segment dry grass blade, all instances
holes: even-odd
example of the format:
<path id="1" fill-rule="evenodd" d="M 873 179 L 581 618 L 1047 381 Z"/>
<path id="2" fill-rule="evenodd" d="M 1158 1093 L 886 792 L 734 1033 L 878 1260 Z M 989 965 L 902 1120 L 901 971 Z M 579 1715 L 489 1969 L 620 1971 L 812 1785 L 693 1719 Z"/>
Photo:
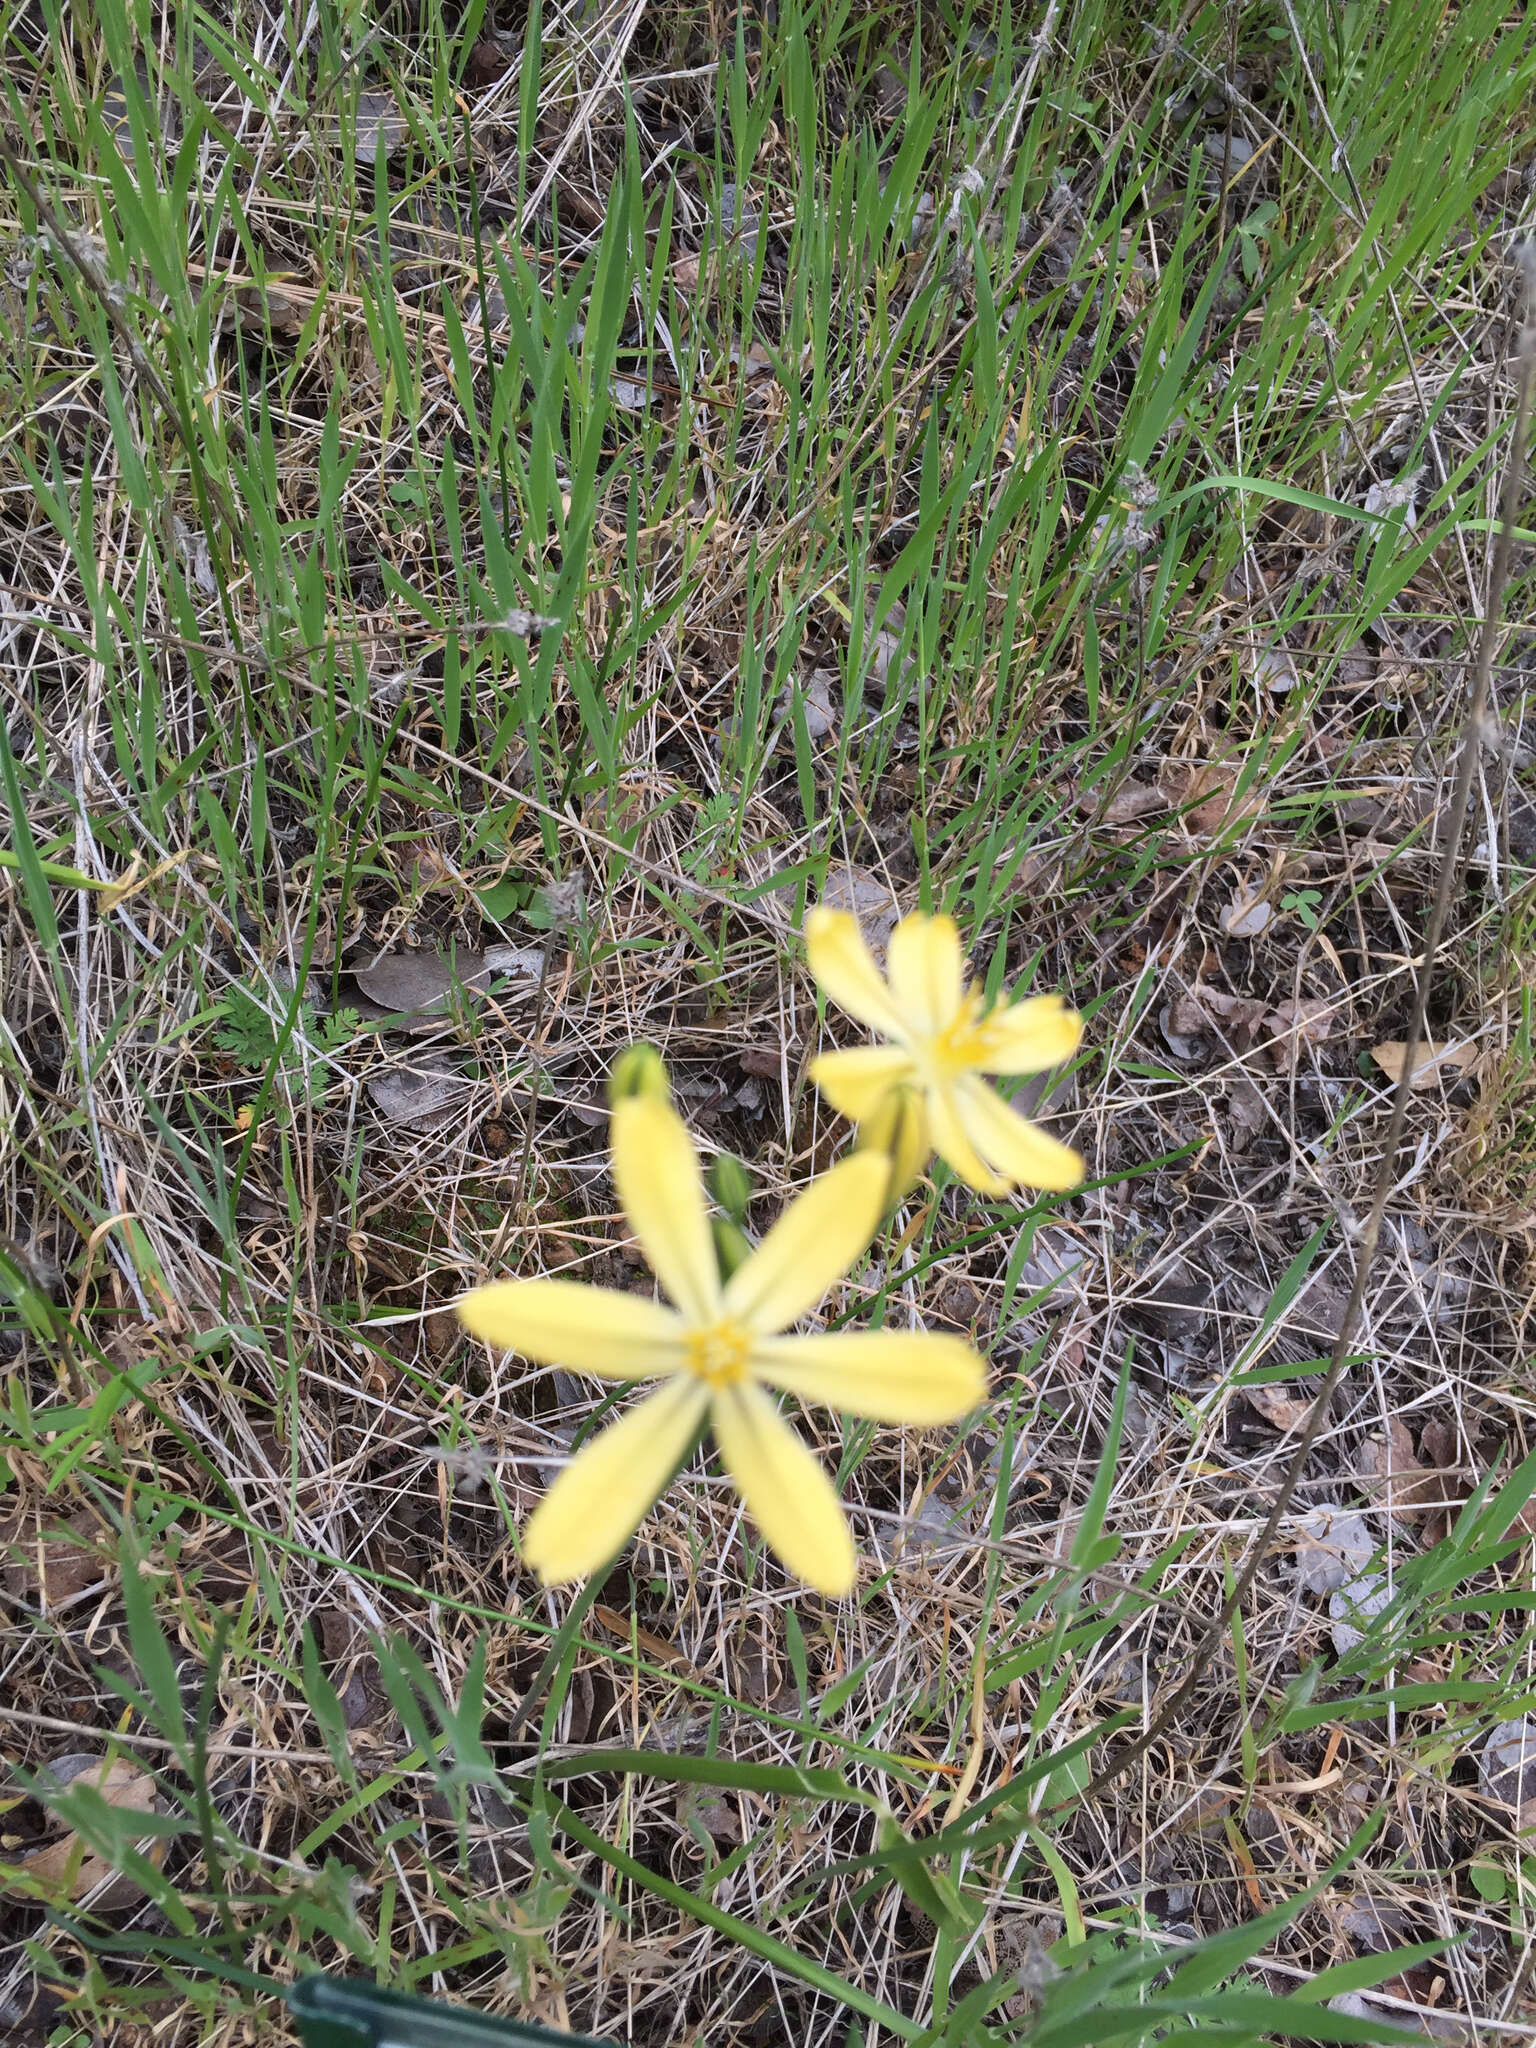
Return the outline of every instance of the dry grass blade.
<path id="1" fill-rule="evenodd" d="M 1210 1970 L 1187 2026 L 1228 1993 L 1354 2000 L 1324 2024 L 1527 2031 L 1530 1893 L 1516 1765 L 1536 1636 L 1522 1542 L 1536 1218 L 1529 562 L 1486 562 L 1508 480 L 1506 269 L 1536 182 L 1536 51 L 1499 6 L 1259 9 L 1081 0 L 970 11 L 563 0 L 521 13 L 90 5 L 85 28 L 23 6 L 1 55 L 12 116 L 0 186 L 0 1202 L 0 1732 L 20 1771 L 86 1750 L 154 1773 L 156 1812 L 128 1817 L 49 1787 L 5 1816 L 27 1853 L 74 1834 L 122 1884 L 80 1905 L 0 1900 L 0 2030 L 178 2048 L 284 2031 L 276 1987 L 314 1965 L 643 2048 L 942 2034 L 956 2048 L 1123 2028 Z M 851 908 L 886 963 L 897 916 L 947 911 L 988 994 L 1063 992 L 1088 1025 L 1066 1068 L 1000 1090 L 1088 1162 L 1082 1187 L 1038 1204 L 980 1198 L 936 1165 L 814 1323 L 956 1336 L 988 1360 L 987 1396 L 960 1425 L 899 1428 L 788 1401 L 790 1425 L 837 1483 L 860 1554 L 856 1597 L 823 1599 L 784 1570 L 703 1448 L 578 1600 L 539 1584 L 524 1538 L 557 1476 L 640 1390 L 468 1340 L 454 1309 L 467 1288 L 521 1276 L 652 1290 L 611 1170 L 608 1087 L 627 1046 L 656 1046 L 719 1203 L 723 1257 L 762 1237 L 850 1143 L 812 1073 L 867 1034 L 814 984 L 798 925 L 810 903 Z M 1465 784 L 1500 604 L 1498 770 Z"/>
<path id="2" fill-rule="evenodd" d="M 1081 1796 L 1085 1802 L 1102 1792 L 1162 1739 L 1226 1642 L 1229 1629 L 1251 1593 L 1261 1567 L 1284 1522 L 1310 1458 L 1328 1422 L 1331 1401 L 1344 1376 L 1363 1307 L 1404 1134 L 1447 920 L 1461 880 L 1471 793 L 1486 720 L 1495 655 L 1502 628 L 1502 607 L 1515 545 L 1536 379 L 1536 247 L 1524 246 L 1517 265 L 1525 311 L 1518 334 L 1516 400 L 1503 483 L 1498 530 L 1472 679 L 1458 740 L 1456 778 L 1441 845 L 1439 877 L 1424 938 L 1411 1013 L 1368 1213 L 1357 1238 L 1352 1281 L 1328 1367 L 1297 1438 L 1269 1513 L 1215 1618 L 1197 1645 L 1185 1676 L 1142 1733 L 1090 1779 Z"/>

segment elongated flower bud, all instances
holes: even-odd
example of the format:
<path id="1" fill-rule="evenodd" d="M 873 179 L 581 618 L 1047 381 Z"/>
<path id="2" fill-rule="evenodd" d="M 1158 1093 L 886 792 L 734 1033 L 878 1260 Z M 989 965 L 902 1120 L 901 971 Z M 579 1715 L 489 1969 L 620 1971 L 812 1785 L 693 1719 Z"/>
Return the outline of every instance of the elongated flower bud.
<path id="1" fill-rule="evenodd" d="M 649 1097 L 668 1104 L 671 1100 L 671 1090 L 666 1068 L 659 1051 L 649 1043 L 642 1042 L 629 1046 L 615 1061 L 609 1076 L 609 1097 L 611 1106 L 625 1099 Z"/>
<path id="2" fill-rule="evenodd" d="M 731 1153 L 721 1152 L 713 1161 L 709 1171 L 710 1192 L 720 1207 L 736 1224 L 744 1226 L 753 1191 L 751 1175 L 741 1160 Z"/>
<path id="3" fill-rule="evenodd" d="M 722 1281 L 727 1282 L 752 1256 L 753 1248 L 745 1234 L 735 1222 L 725 1217 L 716 1216 L 709 1219 Z"/>

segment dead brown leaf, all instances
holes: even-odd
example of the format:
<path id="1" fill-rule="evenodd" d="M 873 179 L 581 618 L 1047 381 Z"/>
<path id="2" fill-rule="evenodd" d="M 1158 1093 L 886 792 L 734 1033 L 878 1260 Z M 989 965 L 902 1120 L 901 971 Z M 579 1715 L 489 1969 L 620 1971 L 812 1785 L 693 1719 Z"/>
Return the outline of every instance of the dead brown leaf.
<path id="1" fill-rule="evenodd" d="M 596 1604 L 592 1610 L 594 1617 L 608 1632 L 627 1644 L 632 1640 L 637 1648 L 663 1665 L 692 1670 L 691 1660 L 671 1642 L 645 1627 L 636 1625 L 632 1633 L 629 1617 L 607 1606 Z"/>
<path id="2" fill-rule="evenodd" d="M 1389 1507 L 1396 1518 L 1420 1517 L 1444 1496 L 1444 1483 L 1439 1474 L 1425 1469 L 1418 1461 L 1410 1429 L 1402 1417 L 1392 1417 L 1385 1435 L 1368 1438 L 1362 1448 L 1358 1467 L 1363 1491 Z"/>
<path id="3" fill-rule="evenodd" d="M 1451 1085 L 1471 1069 L 1477 1058 L 1477 1046 L 1471 1041 L 1440 1041 L 1424 1040 L 1416 1047 L 1409 1085 L 1415 1091 L 1438 1085 Z M 1400 1083 L 1407 1063 L 1407 1044 L 1403 1041 L 1385 1041 L 1373 1047 L 1370 1056 L 1394 1085 Z"/>
<path id="4" fill-rule="evenodd" d="M 899 905 L 888 883 L 873 870 L 842 861 L 829 868 L 821 901 L 825 907 L 852 913 L 877 960 L 883 965 L 890 935 L 901 913 Z"/>
<path id="5" fill-rule="evenodd" d="M 1212 1018 L 1193 994 L 1187 992 L 1176 997 L 1167 1005 L 1162 1018 L 1162 1030 L 1170 1042 L 1202 1039 L 1211 1030 Z M 1183 1048 L 1176 1044 L 1174 1049 L 1182 1052 Z"/>
<path id="6" fill-rule="evenodd" d="M 1195 993 L 1202 1006 L 1225 1023 L 1230 1032 L 1250 1034 L 1264 1014 L 1265 1006 L 1262 999 L 1245 997 L 1204 984 L 1196 984 Z"/>
<path id="7" fill-rule="evenodd" d="M 1443 1419 L 1435 1419 L 1426 1424 L 1420 1435 L 1419 1456 L 1436 1469 L 1445 1472 L 1457 1469 L 1460 1464 L 1460 1437 L 1455 1425 Z"/>
<path id="8" fill-rule="evenodd" d="M 82 1509 L 67 1517 L 18 1507 L 0 1520 L 0 1589 L 18 1600 L 52 1609 L 100 1583 L 107 1568 L 95 1544 L 103 1532 L 102 1519 L 91 1509 Z"/>
<path id="9" fill-rule="evenodd" d="M 1169 808 L 1169 799 L 1161 787 L 1128 780 L 1116 790 L 1100 813 L 1103 824 L 1113 827 L 1121 826 Z M 1084 792 L 1079 799 L 1079 809 L 1090 815 L 1100 811 L 1101 793 L 1096 787 Z"/>
<path id="10" fill-rule="evenodd" d="M 1169 1005 L 1168 1028 L 1179 1037 L 1218 1036 L 1232 1051 L 1240 1053 L 1249 1049 L 1258 1026 L 1265 1016 L 1267 1005 L 1262 999 L 1244 997 L 1197 981 Z"/>
<path id="11" fill-rule="evenodd" d="M 743 1841 L 742 1825 L 734 1803 L 714 1789 L 703 1785 L 685 1784 L 678 1789 L 675 1812 L 679 1823 L 694 1832 L 693 1823 L 716 1844 L 737 1845 Z"/>
<path id="12" fill-rule="evenodd" d="M 1259 816 L 1263 807 L 1259 797 L 1251 792 L 1240 800 L 1236 794 L 1239 767 L 1233 762 L 1207 763 L 1171 762 L 1160 777 L 1171 806 L 1181 812 L 1185 829 L 1194 839 L 1212 840 L 1229 826 Z"/>
<path id="13" fill-rule="evenodd" d="M 429 1058 L 392 1065 L 369 1077 L 365 1083 L 369 1097 L 386 1121 L 426 1132 L 437 1130 L 464 1113 L 475 1085 L 446 1059 Z"/>
<path id="14" fill-rule="evenodd" d="M 1325 1043 L 1332 1033 L 1336 1020 L 1332 1006 L 1322 998 L 1286 999 L 1267 1014 L 1263 1022 L 1275 1041 L 1268 1049 L 1277 1071 L 1294 1071 L 1303 1047 Z"/>
<path id="15" fill-rule="evenodd" d="M 1258 1384 L 1244 1387 L 1243 1392 L 1249 1403 L 1265 1421 L 1286 1435 L 1304 1426 L 1313 1406 L 1313 1402 L 1286 1394 L 1281 1386 Z"/>
<path id="16" fill-rule="evenodd" d="M 1419 1456 L 1424 1465 L 1439 1474 L 1439 1498 L 1446 1504 L 1435 1511 L 1426 1521 L 1426 1542 L 1434 1543 L 1447 1533 L 1470 1488 L 1471 1471 L 1463 1462 L 1461 1440 L 1457 1427 L 1447 1419 L 1436 1418 L 1426 1424 L 1420 1434 Z"/>
<path id="17" fill-rule="evenodd" d="M 446 1015 L 456 994 L 479 993 L 487 986 L 491 972 L 483 955 L 468 948 L 457 948 L 452 953 L 426 948 L 381 953 L 349 970 L 360 992 L 386 1013 L 412 1021 Z"/>
<path id="18" fill-rule="evenodd" d="M 470 88 L 481 89 L 493 85 L 505 76 L 516 60 L 518 53 L 518 44 L 515 37 L 489 31 L 482 34 L 474 44 L 465 63 L 464 80 Z"/>
<path id="19" fill-rule="evenodd" d="M 114 1910 L 136 1903 L 142 1888 L 128 1875 L 117 1871 L 83 1841 L 78 1833 L 60 1822 L 52 1836 L 0 1863 L 0 1890 L 15 1896 L 35 1896 L 35 1886 L 56 1903 L 79 1900 L 98 1892 L 92 1903 L 100 1910 Z M 74 1753 L 54 1758 L 41 1773 L 62 1790 L 78 1780 L 92 1785 L 109 1806 L 131 1812 L 151 1813 L 158 1805 L 155 1777 L 138 1764 L 122 1757 L 105 1758 L 97 1754 Z M 139 1843 L 140 1850 L 158 1864 L 165 1850 L 163 1836 Z"/>
<path id="20" fill-rule="evenodd" d="M 1235 1131 L 1244 1142 L 1264 1129 L 1269 1120 L 1264 1093 L 1247 1073 L 1238 1073 L 1229 1080 L 1227 1088 L 1227 1110 Z"/>

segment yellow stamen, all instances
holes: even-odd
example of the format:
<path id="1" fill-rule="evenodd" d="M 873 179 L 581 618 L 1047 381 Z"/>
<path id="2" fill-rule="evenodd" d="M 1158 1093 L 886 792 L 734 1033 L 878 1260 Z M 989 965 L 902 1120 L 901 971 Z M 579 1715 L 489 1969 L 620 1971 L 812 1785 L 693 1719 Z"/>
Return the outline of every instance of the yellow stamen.
<path id="1" fill-rule="evenodd" d="M 751 1339 L 747 1331 L 728 1320 L 706 1328 L 691 1331 L 686 1338 L 687 1369 L 717 1390 L 746 1380 Z"/>

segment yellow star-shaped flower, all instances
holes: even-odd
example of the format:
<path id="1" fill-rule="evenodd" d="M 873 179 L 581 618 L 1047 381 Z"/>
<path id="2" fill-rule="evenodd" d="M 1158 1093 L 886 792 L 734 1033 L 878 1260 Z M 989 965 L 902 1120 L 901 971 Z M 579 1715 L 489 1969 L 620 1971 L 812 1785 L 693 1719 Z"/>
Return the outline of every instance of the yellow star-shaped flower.
<path id="1" fill-rule="evenodd" d="M 850 1591 L 857 1573 L 853 1544 L 835 1490 L 821 1466 L 779 1412 L 769 1388 L 878 1421 L 926 1425 L 958 1420 L 985 1398 L 985 1373 L 979 1356 L 958 1337 L 918 1332 L 870 1331 L 798 1336 L 780 1334 L 816 1305 L 868 1246 L 882 1214 L 890 1165 L 879 1154 L 854 1154 L 814 1181 L 787 1209 L 748 1259 L 722 1284 L 695 1149 L 675 1110 L 655 1097 L 629 1097 L 615 1104 L 612 1122 L 614 1176 L 625 1215 L 673 1305 L 560 1278 L 511 1281 L 478 1288 L 461 1299 L 458 1314 L 475 1335 L 534 1360 L 621 1381 L 661 1378 L 664 1384 L 580 1450 L 530 1518 L 524 1536 L 524 1558 L 548 1585 L 575 1581 L 608 1564 L 631 1536 L 708 1418 L 724 1465 L 773 1550 L 790 1571 L 829 1596 Z"/>
<path id="2" fill-rule="evenodd" d="M 892 1043 L 820 1054 L 811 1064 L 812 1077 L 838 1111 L 859 1124 L 877 1115 L 895 1091 L 906 1090 L 920 1103 L 931 1145 L 969 1186 L 986 1195 L 1001 1195 L 1017 1184 L 1055 1192 L 1071 1189 L 1084 1177 L 1080 1156 L 1021 1117 L 980 1076 L 1027 1075 L 1054 1067 L 1073 1054 L 1081 1038 L 1081 1019 L 1055 994 L 1000 1005 L 983 1015 L 983 990 L 965 985 L 963 954 L 956 925 L 949 916 L 909 915 L 897 924 L 890 939 L 888 977 L 883 978 L 852 914 L 817 907 L 806 918 L 805 933 L 811 972 L 831 1000 Z"/>

